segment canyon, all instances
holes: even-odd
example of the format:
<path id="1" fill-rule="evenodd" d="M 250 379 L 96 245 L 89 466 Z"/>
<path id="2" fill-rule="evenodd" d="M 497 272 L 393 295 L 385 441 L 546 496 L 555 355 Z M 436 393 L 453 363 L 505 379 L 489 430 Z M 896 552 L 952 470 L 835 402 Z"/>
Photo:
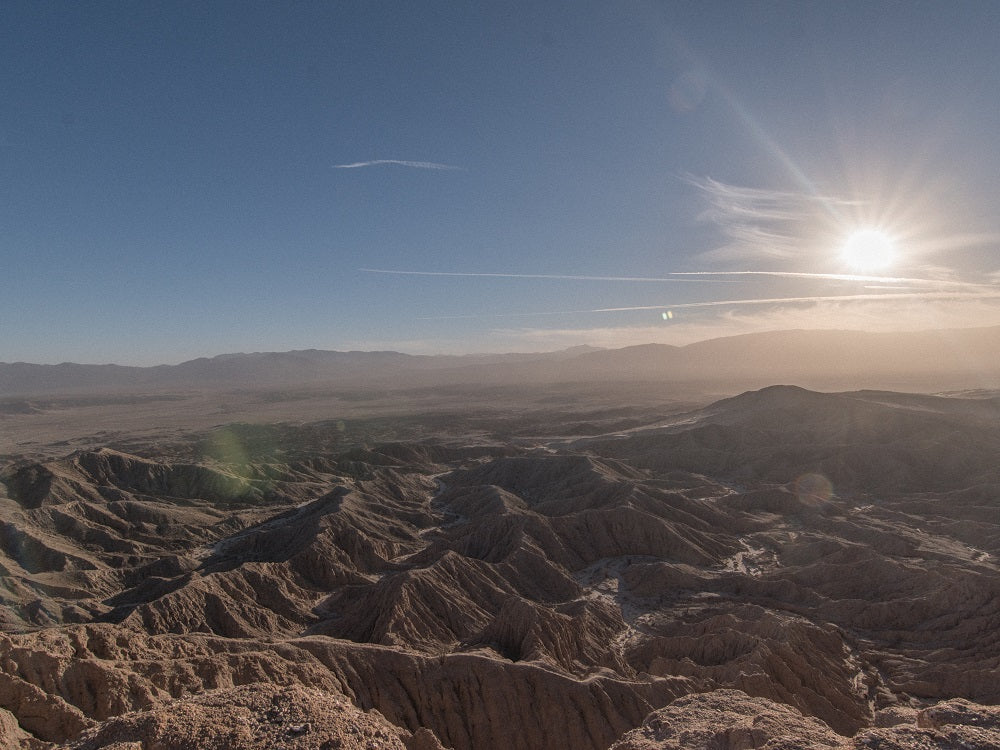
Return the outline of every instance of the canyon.
<path id="1" fill-rule="evenodd" d="M 623 386 L 579 382 L 525 386 L 453 385 L 406 391 L 245 391 L 115 396 L 8 396 L 0 493 L 0 748 L 445 748 L 486 750 L 556 748 L 1000 747 L 1000 394 L 987 388 L 932 395 L 883 390 L 821 392 L 785 384 L 728 395 L 669 383 Z"/>

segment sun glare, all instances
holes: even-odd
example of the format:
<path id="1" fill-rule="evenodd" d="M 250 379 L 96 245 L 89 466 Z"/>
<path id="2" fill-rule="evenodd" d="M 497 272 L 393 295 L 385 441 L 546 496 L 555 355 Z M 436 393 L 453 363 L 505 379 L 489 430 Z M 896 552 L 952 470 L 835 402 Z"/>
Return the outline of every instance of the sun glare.
<path id="1" fill-rule="evenodd" d="M 886 233 L 876 229 L 863 229 L 854 232 L 848 236 L 841 249 L 841 258 L 852 269 L 859 272 L 869 272 L 882 270 L 888 268 L 893 262 L 895 258 L 895 244 L 892 238 Z"/>

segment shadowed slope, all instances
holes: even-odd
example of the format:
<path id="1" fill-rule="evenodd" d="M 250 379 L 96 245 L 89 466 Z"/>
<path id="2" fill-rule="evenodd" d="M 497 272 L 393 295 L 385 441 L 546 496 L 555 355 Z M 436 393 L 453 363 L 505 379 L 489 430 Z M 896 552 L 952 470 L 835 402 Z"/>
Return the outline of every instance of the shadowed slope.
<path id="1" fill-rule="evenodd" d="M 999 427 L 966 399 L 876 393 L 822 394 L 785 386 L 749 393 L 639 428 L 583 439 L 538 439 L 498 445 L 477 437 L 344 445 L 336 423 L 283 428 L 289 452 L 242 450 L 239 462 L 175 452 L 162 458 L 101 449 L 46 462 L 20 461 L 4 468 L 0 541 L 4 629 L 29 631 L 0 638 L 0 706 L 37 740 L 68 742 L 87 728 L 97 737 L 163 737 L 168 705 L 194 720 L 220 707 L 190 695 L 261 683 L 343 694 L 362 710 L 378 709 L 408 743 L 422 726 L 452 748 L 604 748 L 680 695 L 740 690 L 672 705 L 695 724 L 703 714 L 740 727 L 749 705 L 775 721 L 725 735 L 731 746 L 765 736 L 795 744 L 799 729 L 821 744 L 870 728 L 880 715 L 959 697 L 982 703 L 1000 702 L 995 675 L 1000 666 Z M 262 691 L 238 692 L 252 716 Z M 100 726 L 129 710 L 153 712 Z M 648 741 L 657 727 L 622 741 Z"/>

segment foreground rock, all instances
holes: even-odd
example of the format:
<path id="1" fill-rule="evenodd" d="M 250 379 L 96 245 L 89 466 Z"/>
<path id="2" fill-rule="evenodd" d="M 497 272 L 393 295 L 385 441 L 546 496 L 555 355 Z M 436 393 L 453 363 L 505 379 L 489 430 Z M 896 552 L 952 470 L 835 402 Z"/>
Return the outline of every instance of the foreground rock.
<path id="1" fill-rule="evenodd" d="M 152 750 L 271 750 L 280 747 L 290 750 L 315 750 L 334 748 L 350 750 L 434 750 L 442 746 L 425 730 L 418 739 L 390 724 L 378 712 L 361 712 L 343 696 L 308 688 L 256 684 L 235 688 L 211 691 L 188 699 L 171 702 L 157 709 L 114 717 L 67 746 L 73 750 L 95 750 L 112 747 Z"/>
<path id="2" fill-rule="evenodd" d="M 718 690 L 711 693 L 683 697 L 649 715 L 641 727 L 626 733 L 610 750 L 747 750 L 752 747 L 767 750 L 796 750 L 800 748 L 839 748 L 843 750 L 879 749 L 884 750 L 995 750 L 1000 747 L 1000 708 L 983 706 L 962 700 L 943 702 L 923 710 L 889 709 L 877 717 L 880 728 L 866 730 L 849 739 L 832 732 L 828 726 L 787 706 L 733 690 Z"/>
<path id="3" fill-rule="evenodd" d="M 1000 708 L 993 706 L 984 706 L 960 699 L 938 703 L 925 709 L 891 717 L 888 721 L 876 716 L 877 728 L 864 731 L 854 738 L 853 747 L 859 750 L 869 748 L 883 750 L 909 750 L 913 748 L 922 748 L 946 750 L 997 750 L 1000 746 Z"/>
<path id="4" fill-rule="evenodd" d="M 740 750 L 747 748 L 823 748 L 843 747 L 845 740 L 820 721 L 803 715 L 794 709 L 762 698 L 754 698 L 735 690 L 718 690 L 711 693 L 687 696 L 649 715 L 641 727 L 630 732 L 612 746 L 611 750 Z"/>

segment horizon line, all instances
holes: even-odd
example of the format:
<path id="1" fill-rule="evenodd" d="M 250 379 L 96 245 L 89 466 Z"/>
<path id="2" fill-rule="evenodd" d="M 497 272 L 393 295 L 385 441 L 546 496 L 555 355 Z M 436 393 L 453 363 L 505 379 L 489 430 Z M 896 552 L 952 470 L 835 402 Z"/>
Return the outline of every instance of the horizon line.
<path id="1" fill-rule="evenodd" d="M 264 354 L 291 354 L 305 352 L 376 354 L 381 353 L 400 354 L 411 357 L 452 357 L 457 358 L 483 356 L 525 355 L 556 353 L 582 347 L 587 347 L 604 351 L 612 351 L 638 345 L 632 344 L 620 347 L 605 347 L 588 344 L 575 344 L 567 347 L 529 351 L 506 350 L 502 351 L 472 351 L 460 353 L 437 352 L 432 354 L 411 353 L 397 349 L 360 349 L 356 348 L 330 349 L 311 347 L 300 349 L 223 352 L 212 355 L 202 355 L 182 360 L 173 364 L 164 362 L 146 365 L 122 364 L 115 362 L 77 362 L 66 360 L 55 363 L 33 362 L 22 360 L 0 361 L 0 366 L 11 366 L 22 365 L 40 367 L 57 367 L 65 365 L 74 365 L 88 367 L 119 367 L 129 369 L 148 369 L 173 367 L 203 359 L 209 360 L 229 356 L 248 356 Z M 684 344 L 676 345 L 662 344 L 682 348 L 704 341 L 738 337 L 780 333 L 803 332 L 845 332 L 866 335 L 911 334 L 958 331 L 1000 329 L 1000 323 L 987 325 L 953 326 L 938 328 L 900 329 L 877 331 L 840 327 L 808 328 L 779 328 L 711 336 Z M 650 309 L 668 309 L 661 305 Z M 661 342 L 651 341 L 646 344 L 661 344 Z M 615 311 L 628 308 L 609 308 Z M 702 305 L 707 303 L 690 303 L 694 305 Z M 680 304 L 669 309 L 679 309 Z M 4 399 L 18 394 L 8 394 Z"/>

